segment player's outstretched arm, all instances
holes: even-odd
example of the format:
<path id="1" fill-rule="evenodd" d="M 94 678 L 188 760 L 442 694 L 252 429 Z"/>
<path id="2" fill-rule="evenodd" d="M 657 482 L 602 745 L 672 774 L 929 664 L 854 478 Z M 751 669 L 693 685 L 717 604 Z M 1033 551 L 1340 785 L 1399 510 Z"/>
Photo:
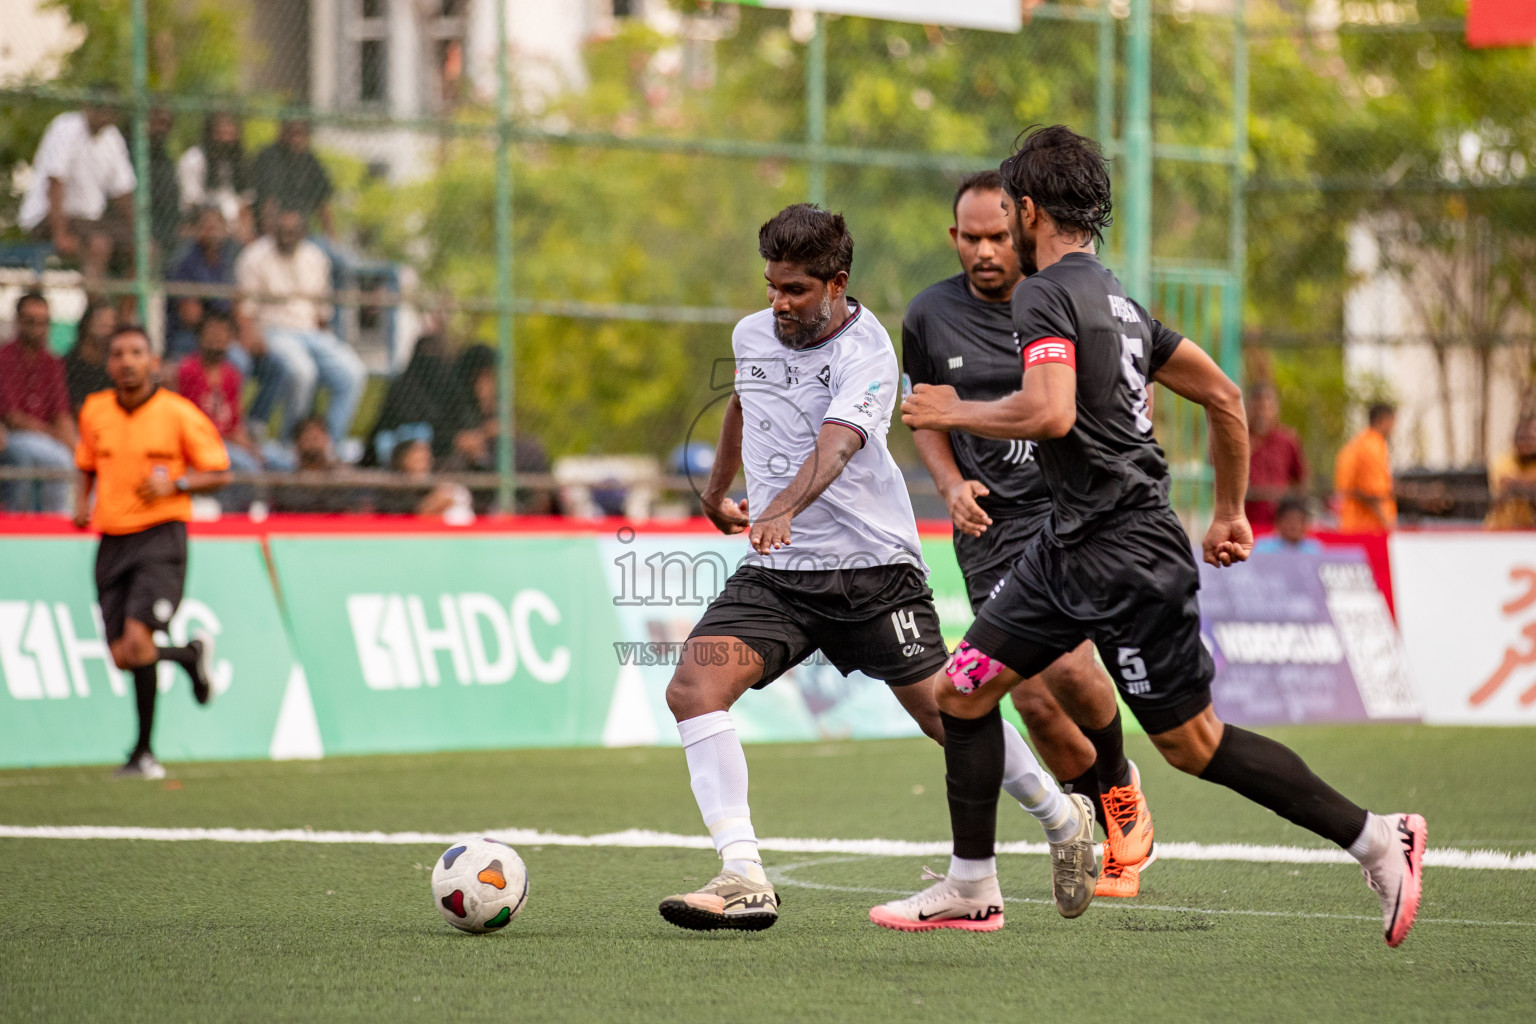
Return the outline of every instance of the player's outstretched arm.
<path id="1" fill-rule="evenodd" d="M 1006 440 L 1020 439 L 1039 440 L 1063 437 L 1072 429 L 1076 418 L 1076 370 L 1067 364 L 1044 363 L 1032 367 L 1024 374 L 1021 389 L 1003 398 L 985 402 L 960 400 L 954 388 L 947 385 L 917 385 L 902 405 L 902 420 L 910 428 L 945 431 L 962 430 L 985 437 Z"/>
<path id="2" fill-rule="evenodd" d="M 965 479 L 956 462 L 949 432 L 919 429 L 913 431 L 914 443 L 921 459 L 934 481 L 939 494 L 944 500 L 955 527 L 969 536 L 980 536 L 993 521 L 974 499 L 991 493 L 980 481 Z"/>
<path id="3" fill-rule="evenodd" d="M 752 547 L 762 555 L 790 544 L 792 518 L 816 500 L 842 471 L 849 461 L 864 445 L 864 436 L 853 427 L 839 422 L 825 422 L 819 431 L 815 452 L 800 466 L 794 478 L 773 500 L 751 525 L 750 538 Z"/>
<path id="4" fill-rule="evenodd" d="M 1206 413 L 1214 474 L 1214 518 L 1203 544 L 1205 562 L 1222 568 L 1247 559 L 1253 544 L 1252 532 L 1244 511 L 1249 469 L 1248 431 L 1240 388 L 1194 343 L 1183 338 L 1167 361 L 1154 373 L 1154 380 L 1181 396 L 1202 406 Z"/>
<path id="5" fill-rule="evenodd" d="M 708 482 L 701 497 L 704 513 L 719 530 L 728 535 L 740 533 L 747 527 L 747 500 L 736 502 L 729 498 L 729 491 L 742 464 L 741 449 L 743 414 L 739 397 L 733 394 L 727 405 Z"/>
<path id="6" fill-rule="evenodd" d="M 77 471 L 77 481 L 75 489 L 75 509 L 73 517 L 73 523 L 77 529 L 84 529 L 89 525 L 91 516 L 91 496 L 95 483 L 95 475 L 94 471 L 81 470 Z"/>

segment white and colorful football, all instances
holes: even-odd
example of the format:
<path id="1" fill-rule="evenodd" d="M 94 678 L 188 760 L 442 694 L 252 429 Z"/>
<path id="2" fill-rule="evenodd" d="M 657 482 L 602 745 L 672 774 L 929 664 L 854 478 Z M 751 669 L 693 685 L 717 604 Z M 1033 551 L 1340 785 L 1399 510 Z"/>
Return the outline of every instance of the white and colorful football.
<path id="1" fill-rule="evenodd" d="M 516 851 L 508 844 L 491 838 L 467 838 L 456 843 L 444 852 L 435 864 L 432 875 L 433 897 L 439 911 L 448 923 L 461 930 L 473 933 L 493 932 L 505 928 L 523 908 L 528 894 L 528 881 L 526 867 Z"/>

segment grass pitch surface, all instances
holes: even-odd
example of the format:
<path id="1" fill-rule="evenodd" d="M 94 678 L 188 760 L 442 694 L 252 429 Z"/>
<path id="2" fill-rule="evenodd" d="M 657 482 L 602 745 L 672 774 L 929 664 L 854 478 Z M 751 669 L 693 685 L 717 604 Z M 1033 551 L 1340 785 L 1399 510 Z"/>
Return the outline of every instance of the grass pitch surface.
<path id="1" fill-rule="evenodd" d="M 519 846 L 533 881 L 528 907 L 505 933 L 471 937 L 451 931 L 433 910 L 427 878 L 439 847 L 0 838 L 0 1020 L 225 1021 L 575 1021 L 1024 1020 L 1059 1021 L 1532 1020 L 1536 988 L 1536 872 L 1428 868 L 1421 921 L 1399 951 L 1384 947 L 1377 903 L 1354 866 L 1162 860 L 1147 870 L 1138 900 L 1098 900 L 1081 920 L 1063 921 L 1049 904 L 1048 862 L 1038 855 L 1001 858 L 1008 926 L 995 935 L 885 932 L 866 920 L 870 904 L 918 889 L 922 863 L 943 870 L 944 858 L 768 854 L 785 905 L 780 923 L 764 933 L 688 933 L 664 923 L 654 909 L 660 898 L 709 879 L 718 864 L 709 851 Z M 510 826 L 584 835 L 634 828 L 701 834 L 681 752 L 675 749 L 450 754 L 283 763 L 172 765 L 172 783 L 112 782 L 101 768 L 0 773 L 0 824 L 472 832 Z M 1536 851 L 1536 738 L 1530 731 L 1371 726 L 1266 731 L 1297 748 L 1321 775 L 1368 807 L 1425 813 L 1432 847 Z M 754 817 L 761 836 L 943 840 L 947 835 L 941 752 L 925 741 L 749 746 Z M 1131 738 L 1162 840 L 1324 847 L 1323 843 L 1224 790 L 1175 774 L 1137 737 Z M 1002 806 L 1000 839 L 1039 841 L 1039 830 L 1015 806 Z"/>

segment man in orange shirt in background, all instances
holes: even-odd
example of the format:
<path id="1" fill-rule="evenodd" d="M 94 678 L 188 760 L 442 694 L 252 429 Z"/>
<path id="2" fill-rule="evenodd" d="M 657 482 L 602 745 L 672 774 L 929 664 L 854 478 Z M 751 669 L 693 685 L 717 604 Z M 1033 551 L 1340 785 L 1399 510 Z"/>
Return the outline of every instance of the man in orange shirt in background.
<path id="1" fill-rule="evenodd" d="M 1341 503 L 1339 529 L 1345 533 L 1383 533 L 1396 527 L 1397 507 L 1393 495 L 1393 481 L 1388 444 L 1395 422 L 1395 407 L 1384 402 L 1370 406 L 1367 427 L 1344 445 L 1337 457 L 1335 467 L 1335 490 Z"/>
<path id="2" fill-rule="evenodd" d="M 139 730 L 136 745 L 117 777 L 159 779 L 166 774 L 150 747 L 157 691 L 157 661 L 174 661 L 188 672 L 198 704 L 210 700 L 213 636 L 201 630 L 185 647 L 156 647 L 153 632 L 166 629 L 182 598 L 187 564 L 187 523 L 191 517 L 191 494 L 215 490 L 229 481 L 229 460 L 215 425 L 189 400 L 157 387 L 158 361 L 142 328 L 124 325 L 109 340 L 107 370 L 115 389 L 88 395 L 80 414 L 80 440 L 74 457 L 79 474 L 74 522 L 79 529 L 92 526 L 102 535 L 94 568 L 99 602 L 112 659 L 119 669 L 133 672 Z M 94 513 L 90 504 L 93 488 L 96 492 Z"/>

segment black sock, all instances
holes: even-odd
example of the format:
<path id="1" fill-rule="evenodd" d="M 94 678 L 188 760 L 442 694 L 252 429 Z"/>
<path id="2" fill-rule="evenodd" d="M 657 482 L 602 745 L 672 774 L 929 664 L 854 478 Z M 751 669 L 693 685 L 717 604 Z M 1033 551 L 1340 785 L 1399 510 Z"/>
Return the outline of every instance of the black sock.
<path id="1" fill-rule="evenodd" d="M 1106 792 L 1115 787 L 1129 784 L 1132 780 L 1129 763 L 1124 755 L 1120 713 L 1118 709 L 1110 723 L 1100 729 L 1081 728 L 1081 730 L 1095 748 L 1097 760 L 1094 767 L 1100 792 Z"/>
<path id="2" fill-rule="evenodd" d="M 157 671 L 154 665 L 132 669 L 139 729 L 134 755 L 151 752 L 151 742 L 157 694 Z"/>
<path id="3" fill-rule="evenodd" d="M 162 647 L 156 648 L 158 660 L 173 662 L 186 669 L 189 673 L 193 672 L 198 659 L 198 653 L 188 645 L 179 647 Z"/>
<path id="4" fill-rule="evenodd" d="M 1062 783 L 1063 790 L 1069 794 L 1078 793 L 1085 795 L 1093 803 L 1096 822 L 1107 832 L 1107 821 L 1097 780 L 1097 773 L 1095 767 L 1091 767 L 1080 775 Z"/>
<path id="5" fill-rule="evenodd" d="M 1296 753 L 1274 740 L 1227 724 L 1218 748 L 1200 778 L 1225 786 L 1296 824 L 1346 848 L 1358 838 L 1365 826 L 1367 812 L 1344 797 L 1313 773 Z"/>
<path id="6" fill-rule="evenodd" d="M 964 859 L 985 859 L 994 856 L 997 807 L 1004 771 L 1005 752 L 1001 712 L 996 708 L 978 719 L 962 719 L 940 712 L 945 732 L 945 753 L 947 793 L 952 825 L 954 855 Z"/>

